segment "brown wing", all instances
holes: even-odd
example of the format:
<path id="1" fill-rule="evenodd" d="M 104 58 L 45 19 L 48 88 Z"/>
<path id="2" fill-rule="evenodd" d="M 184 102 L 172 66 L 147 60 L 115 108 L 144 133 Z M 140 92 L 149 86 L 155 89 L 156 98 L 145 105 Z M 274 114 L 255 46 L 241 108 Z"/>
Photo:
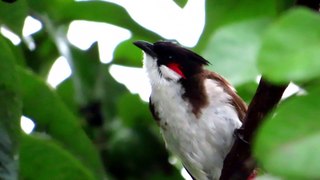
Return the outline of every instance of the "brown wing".
<path id="1" fill-rule="evenodd" d="M 243 122 L 244 118 L 245 115 L 247 110 L 247 106 L 245 102 L 240 98 L 232 88 L 232 87 L 229 82 L 222 77 L 216 73 L 208 71 L 206 71 L 206 78 L 215 80 L 215 81 L 219 82 L 226 92 L 232 97 L 231 102 L 234 107 L 235 107 L 238 114 L 240 120 Z"/>

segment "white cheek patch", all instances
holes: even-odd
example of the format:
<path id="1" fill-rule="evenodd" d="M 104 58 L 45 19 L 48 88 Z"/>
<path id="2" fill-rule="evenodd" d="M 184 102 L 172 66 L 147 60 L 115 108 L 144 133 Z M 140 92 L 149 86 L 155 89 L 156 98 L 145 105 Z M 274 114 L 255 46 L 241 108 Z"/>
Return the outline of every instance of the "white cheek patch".
<path id="1" fill-rule="evenodd" d="M 151 84 L 157 83 L 162 80 L 161 79 L 158 69 L 157 63 L 157 59 L 150 56 L 151 55 L 145 54 L 144 57 L 143 62 L 143 66 L 146 71 L 147 74 L 149 78 Z"/>
<path id="2" fill-rule="evenodd" d="M 181 77 L 180 75 L 166 66 L 165 65 L 161 65 L 160 68 L 159 68 L 163 77 L 169 80 L 176 81 L 178 81 Z"/>
<path id="3" fill-rule="evenodd" d="M 151 55 L 145 54 L 144 53 L 143 65 L 144 69 L 148 72 L 147 73 L 151 74 L 149 73 L 153 74 L 154 72 L 157 68 L 157 59 L 150 56 Z"/>
<path id="4" fill-rule="evenodd" d="M 164 83 L 169 80 L 172 81 L 178 81 L 181 77 L 180 75 L 166 66 L 165 65 L 161 65 L 158 69 L 157 60 L 157 59 L 150 56 L 151 55 L 145 54 L 145 56 L 143 62 L 144 68 L 146 71 L 150 80 L 150 83 L 153 84 Z"/>

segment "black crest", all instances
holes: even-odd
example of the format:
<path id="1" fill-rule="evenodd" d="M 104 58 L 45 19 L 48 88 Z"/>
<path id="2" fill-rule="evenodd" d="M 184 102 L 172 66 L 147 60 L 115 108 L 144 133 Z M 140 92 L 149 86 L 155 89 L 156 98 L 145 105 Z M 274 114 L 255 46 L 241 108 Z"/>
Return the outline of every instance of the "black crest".
<path id="1" fill-rule="evenodd" d="M 204 59 L 204 58 L 190 50 L 186 48 L 181 45 L 176 41 L 172 40 L 168 41 L 159 41 L 155 43 L 154 44 L 154 50 L 157 54 L 159 56 L 164 56 L 161 58 L 172 58 L 181 61 L 181 63 L 190 63 L 196 65 L 208 65 L 211 63 L 210 62 Z"/>
<path id="2" fill-rule="evenodd" d="M 159 66 L 162 65 L 166 65 L 172 63 L 178 64 L 180 67 L 180 69 L 186 77 L 187 78 L 188 78 L 195 75 L 199 73 L 203 70 L 203 66 L 206 65 L 211 64 L 206 60 L 199 55 L 192 51 L 186 48 L 185 48 L 176 42 L 170 41 L 159 41 L 153 44 L 153 50 L 157 56 L 158 61 L 157 62 Z"/>

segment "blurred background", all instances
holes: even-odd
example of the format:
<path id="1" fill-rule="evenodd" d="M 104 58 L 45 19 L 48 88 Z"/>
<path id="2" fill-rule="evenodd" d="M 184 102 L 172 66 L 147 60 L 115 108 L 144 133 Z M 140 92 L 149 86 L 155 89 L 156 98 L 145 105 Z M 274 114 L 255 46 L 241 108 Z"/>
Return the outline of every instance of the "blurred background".
<path id="1" fill-rule="evenodd" d="M 212 63 L 208 68 L 221 74 L 233 84 L 242 98 L 249 103 L 254 93 L 262 70 L 272 75 L 270 68 L 266 70 L 256 64 L 266 29 L 294 4 L 294 0 L 273 1 L 268 0 L 258 1 L 248 0 L 240 2 L 232 0 L 134 0 L 53 0 L 49 1 L 27 0 L 8 1 L 2 0 L 0 4 L 0 105 L 0 172 L 0 179 L 161 179 L 190 179 L 180 162 L 167 152 L 157 126 L 149 113 L 148 104 L 150 89 L 142 64 L 143 53 L 131 43 L 137 40 L 143 40 L 153 42 L 164 39 L 174 39 L 184 46 L 196 51 Z M 298 86 L 293 84 L 283 97 L 288 97 L 302 89 Z M 274 67 L 271 65 L 262 67 Z"/>

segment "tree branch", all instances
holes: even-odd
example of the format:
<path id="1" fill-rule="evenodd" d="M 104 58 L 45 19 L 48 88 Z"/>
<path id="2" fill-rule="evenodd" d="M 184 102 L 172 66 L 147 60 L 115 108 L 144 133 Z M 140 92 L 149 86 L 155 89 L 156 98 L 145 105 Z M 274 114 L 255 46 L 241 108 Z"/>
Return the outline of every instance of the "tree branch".
<path id="1" fill-rule="evenodd" d="M 255 168 L 256 164 L 251 154 L 251 147 L 252 141 L 256 131 L 263 121 L 265 116 L 277 105 L 280 100 L 282 95 L 288 84 L 284 85 L 274 85 L 268 82 L 262 77 L 261 79 L 255 95 L 248 108 L 247 114 L 244 119 L 244 123 L 240 129 L 235 131 L 236 139 L 234 144 L 231 150 L 227 156 L 224 161 L 224 165 L 222 170 L 220 180 L 239 179 L 247 179 L 251 174 Z M 319 12 L 320 0 L 296 0 L 295 6 L 304 6 L 309 8 L 312 10 Z"/>
<path id="2" fill-rule="evenodd" d="M 255 95 L 248 108 L 247 114 L 244 119 L 244 122 L 241 128 L 234 133 L 237 137 L 233 146 L 231 150 L 227 156 L 224 161 L 224 165 L 220 179 L 220 180 L 235 179 L 247 179 L 255 168 L 255 162 L 251 156 L 251 143 L 255 133 L 257 129 L 263 121 L 265 116 L 275 107 L 280 100 L 285 89 L 286 89 L 287 85 L 274 85 L 268 82 L 262 77 L 261 79 Z"/>

